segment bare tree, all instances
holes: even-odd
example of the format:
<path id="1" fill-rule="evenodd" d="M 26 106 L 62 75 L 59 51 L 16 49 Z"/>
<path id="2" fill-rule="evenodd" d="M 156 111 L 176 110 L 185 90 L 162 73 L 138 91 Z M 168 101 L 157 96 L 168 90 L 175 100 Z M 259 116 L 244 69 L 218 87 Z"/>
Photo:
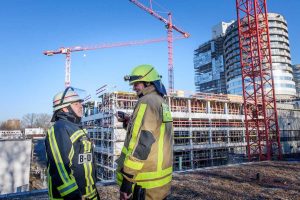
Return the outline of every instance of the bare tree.
<path id="1" fill-rule="evenodd" d="M 40 113 L 42 114 L 38 114 L 36 119 L 35 124 L 36 127 L 40 127 L 44 129 L 46 131 L 51 125 L 51 118 L 52 116 L 51 115 L 44 113 Z"/>
<path id="2" fill-rule="evenodd" d="M 37 114 L 35 113 L 27 113 L 29 114 L 25 114 L 22 119 L 22 127 L 25 128 L 34 128 L 35 123 L 37 118 Z"/>
<path id="3" fill-rule="evenodd" d="M 24 115 L 22 119 L 22 128 L 37 128 L 39 127 L 45 129 L 43 130 L 47 130 L 51 125 L 51 121 L 50 123 L 51 117 L 51 115 L 44 113 L 37 114 L 35 113 L 29 113 L 25 115 Z"/>
<path id="4" fill-rule="evenodd" d="M 6 122 L 2 121 L 1 123 L 0 121 L 0 130 L 6 130 Z"/>

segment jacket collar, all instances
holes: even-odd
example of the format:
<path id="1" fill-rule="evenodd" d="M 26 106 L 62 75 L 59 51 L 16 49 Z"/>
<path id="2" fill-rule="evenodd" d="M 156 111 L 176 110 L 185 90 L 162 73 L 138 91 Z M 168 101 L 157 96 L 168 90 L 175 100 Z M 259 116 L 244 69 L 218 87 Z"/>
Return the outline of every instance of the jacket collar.
<path id="1" fill-rule="evenodd" d="M 144 88 L 138 95 L 139 99 L 140 98 L 146 95 L 151 93 L 156 92 L 156 90 L 154 86 L 152 85 L 149 86 Z"/>
<path id="2" fill-rule="evenodd" d="M 79 118 L 75 116 L 70 113 L 61 111 L 62 112 L 57 113 L 56 117 L 55 115 L 56 119 L 55 121 L 59 120 L 59 119 L 71 122 L 75 124 L 79 125 L 81 121 L 81 118 Z"/>

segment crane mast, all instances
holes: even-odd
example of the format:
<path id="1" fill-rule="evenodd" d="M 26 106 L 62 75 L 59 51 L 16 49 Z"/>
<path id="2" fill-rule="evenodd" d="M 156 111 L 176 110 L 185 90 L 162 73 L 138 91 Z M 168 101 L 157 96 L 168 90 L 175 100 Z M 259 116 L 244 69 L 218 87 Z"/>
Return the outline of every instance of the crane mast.
<path id="1" fill-rule="evenodd" d="M 136 0 L 128 0 L 133 3 L 137 6 L 143 10 L 147 12 L 154 17 L 166 24 L 167 29 L 168 47 L 168 89 L 169 93 L 175 92 L 174 91 L 174 78 L 173 59 L 173 29 L 183 35 L 184 38 L 188 38 L 190 35 L 190 34 L 175 26 L 172 22 L 172 16 L 170 12 L 168 14 L 168 19 L 166 19 L 154 11 L 151 5 L 151 8 L 149 8 L 143 5 L 143 4 Z"/>
<path id="2" fill-rule="evenodd" d="M 244 103 L 245 124 L 246 128 L 247 152 L 249 160 L 271 160 L 271 158 L 277 156 L 280 160 L 282 155 L 281 150 L 280 138 L 277 113 L 275 93 L 272 66 L 272 59 L 271 52 L 268 19 L 266 0 L 236 0 L 237 16 L 239 39 L 240 55 Z"/>
<path id="3" fill-rule="evenodd" d="M 67 50 L 66 56 L 65 67 L 66 65 L 65 70 L 65 87 L 69 87 L 70 86 L 71 78 L 71 53 L 70 49 L 67 48 L 66 50 Z"/>

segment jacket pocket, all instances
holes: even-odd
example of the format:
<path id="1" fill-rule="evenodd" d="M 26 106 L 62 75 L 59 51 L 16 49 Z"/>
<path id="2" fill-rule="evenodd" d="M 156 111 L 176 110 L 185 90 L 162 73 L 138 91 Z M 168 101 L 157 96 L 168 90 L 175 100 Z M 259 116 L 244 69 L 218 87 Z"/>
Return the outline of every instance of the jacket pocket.
<path id="1" fill-rule="evenodd" d="M 148 157 L 150 153 L 152 145 L 155 141 L 155 139 L 153 135 L 150 131 L 142 130 L 140 134 L 139 140 L 137 145 L 133 154 L 133 156 L 141 160 L 146 160 Z"/>

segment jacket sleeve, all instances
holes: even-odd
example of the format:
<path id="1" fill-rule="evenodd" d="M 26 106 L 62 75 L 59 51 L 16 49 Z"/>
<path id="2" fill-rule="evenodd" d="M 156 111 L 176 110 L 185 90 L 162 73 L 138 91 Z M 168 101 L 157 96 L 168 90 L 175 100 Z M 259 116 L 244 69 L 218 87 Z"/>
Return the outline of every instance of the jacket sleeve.
<path id="1" fill-rule="evenodd" d="M 132 127 L 130 131 L 131 133 L 131 137 L 125 158 L 124 165 L 122 173 L 123 173 L 123 177 L 131 182 L 134 182 L 134 178 L 143 167 L 145 161 L 148 157 L 150 153 L 152 145 L 156 140 L 153 134 L 157 129 L 160 125 L 161 119 L 159 109 L 154 107 L 153 104 L 140 103 L 138 111 L 134 113 L 133 117 L 134 121 Z"/>
<path id="2" fill-rule="evenodd" d="M 50 187 L 56 187 L 61 196 L 65 199 L 81 199 L 81 194 L 79 190 L 78 191 L 78 186 L 75 179 L 71 174 L 71 170 L 69 165 L 70 163 L 69 155 L 72 147 L 71 141 L 66 131 L 65 127 L 56 127 L 51 128 L 48 132 L 46 147 L 47 155 L 49 161 L 51 178 L 52 186 Z"/>

